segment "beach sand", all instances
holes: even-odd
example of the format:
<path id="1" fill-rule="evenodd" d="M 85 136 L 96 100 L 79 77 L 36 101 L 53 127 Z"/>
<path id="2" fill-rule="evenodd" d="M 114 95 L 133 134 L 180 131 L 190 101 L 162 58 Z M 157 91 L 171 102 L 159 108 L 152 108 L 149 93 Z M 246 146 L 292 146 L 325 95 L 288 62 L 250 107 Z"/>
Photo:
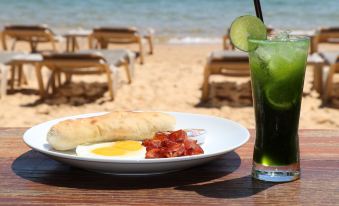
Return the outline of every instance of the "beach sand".
<path id="1" fill-rule="evenodd" d="M 237 121 L 248 128 L 255 128 L 254 115 L 252 106 L 239 105 L 235 102 L 227 102 L 227 98 L 219 100 L 213 99 L 205 106 L 200 104 L 201 88 L 203 77 L 203 71 L 207 56 L 212 51 L 222 49 L 220 44 L 198 44 L 184 45 L 160 44 L 155 46 L 155 55 L 146 55 L 146 63 L 142 65 L 136 64 L 135 80 L 131 85 L 127 83 L 125 74 L 122 68 L 120 74 L 121 83 L 114 101 L 110 101 L 107 89 L 103 83 L 89 83 L 94 81 L 105 82 L 105 76 L 91 76 L 75 78 L 75 82 L 87 82 L 72 84 L 73 92 L 78 94 L 89 93 L 91 102 L 87 99 L 76 97 L 67 100 L 64 96 L 50 98 L 43 102 L 38 100 L 37 86 L 33 67 L 26 66 L 25 70 L 29 78 L 29 84 L 20 88 L 16 88 L 14 92 L 9 92 L 6 98 L 0 100 L 0 127 L 29 127 L 39 123 L 59 117 L 95 112 L 119 110 L 146 110 L 175 111 L 214 115 Z M 312 68 L 308 66 L 306 76 L 300 121 L 300 128 L 307 128 L 318 129 L 329 128 L 336 129 L 339 125 L 339 109 L 324 107 L 320 107 L 321 103 L 318 93 L 311 89 L 312 85 Z M 218 82 L 227 80 L 233 82 L 223 85 L 234 86 L 248 81 L 248 79 L 231 79 L 223 77 L 211 78 Z M 325 49 L 330 48 L 325 45 Z"/>

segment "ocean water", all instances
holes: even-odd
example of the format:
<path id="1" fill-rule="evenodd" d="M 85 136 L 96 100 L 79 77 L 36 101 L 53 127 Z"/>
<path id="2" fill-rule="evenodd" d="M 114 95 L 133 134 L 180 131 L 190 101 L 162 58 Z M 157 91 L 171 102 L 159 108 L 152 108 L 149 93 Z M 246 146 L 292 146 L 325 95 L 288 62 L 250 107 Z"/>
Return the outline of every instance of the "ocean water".
<path id="1" fill-rule="evenodd" d="M 187 42 L 193 43 L 200 42 L 209 42 L 220 41 L 220 36 L 224 34 L 234 18 L 238 16 L 246 14 L 255 14 L 252 0 L 53 0 L 0 0 L 0 26 L 8 24 L 35 24 L 43 23 L 47 24 L 55 30 L 61 32 L 71 29 L 82 28 L 89 29 L 98 26 L 122 26 L 131 25 L 143 28 L 151 27 L 155 29 L 158 40 L 174 43 Z M 339 26 L 339 0 L 261 0 L 265 23 L 274 28 L 296 30 L 311 30 L 323 26 Z"/>

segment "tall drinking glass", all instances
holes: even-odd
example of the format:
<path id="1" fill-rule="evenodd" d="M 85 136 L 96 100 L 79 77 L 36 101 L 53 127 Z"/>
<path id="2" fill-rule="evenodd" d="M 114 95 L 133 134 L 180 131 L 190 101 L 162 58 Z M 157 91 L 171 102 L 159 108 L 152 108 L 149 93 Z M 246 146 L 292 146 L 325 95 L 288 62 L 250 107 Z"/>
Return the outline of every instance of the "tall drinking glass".
<path id="1" fill-rule="evenodd" d="M 256 138 L 253 157 L 253 164 L 252 175 L 254 178 L 266 181 L 281 182 L 291 181 L 300 178 L 299 146 L 298 129 L 301 103 L 306 63 L 309 45 L 309 39 L 305 37 L 290 37 L 290 38 L 279 40 L 249 40 L 249 45 L 252 49 L 249 53 L 249 57 L 255 113 L 256 127 Z"/>

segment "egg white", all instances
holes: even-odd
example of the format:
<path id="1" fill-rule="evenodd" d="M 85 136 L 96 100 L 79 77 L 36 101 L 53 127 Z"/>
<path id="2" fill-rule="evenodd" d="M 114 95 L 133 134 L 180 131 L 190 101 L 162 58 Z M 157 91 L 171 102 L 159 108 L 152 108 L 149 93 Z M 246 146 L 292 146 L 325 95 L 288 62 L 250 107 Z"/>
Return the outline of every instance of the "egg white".
<path id="1" fill-rule="evenodd" d="M 143 145 L 142 148 L 136 151 L 130 151 L 127 153 L 123 155 L 110 156 L 100 155 L 96 154 L 92 152 L 95 149 L 105 147 L 112 146 L 116 143 L 114 142 L 105 142 L 107 143 L 102 143 L 87 145 L 78 145 L 76 148 L 76 152 L 77 156 L 82 157 L 92 158 L 109 159 L 145 159 L 146 151 L 146 149 Z"/>

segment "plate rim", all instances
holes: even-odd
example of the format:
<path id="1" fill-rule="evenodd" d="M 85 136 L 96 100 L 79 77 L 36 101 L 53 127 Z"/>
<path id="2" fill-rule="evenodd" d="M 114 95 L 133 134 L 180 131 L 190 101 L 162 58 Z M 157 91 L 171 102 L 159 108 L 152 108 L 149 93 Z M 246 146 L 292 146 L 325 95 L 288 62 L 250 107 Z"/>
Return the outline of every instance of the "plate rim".
<path id="1" fill-rule="evenodd" d="M 201 159 L 217 157 L 224 154 L 237 149 L 247 143 L 250 138 L 250 134 L 248 129 L 239 123 L 235 121 L 229 119 L 211 115 L 191 113 L 181 112 L 157 111 L 162 113 L 195 116 L 214 118 L 225 121 L 234 125 L 235 125 L 243 131 L 246 136 L 245 136 L 243 141 L 229 149 L 218 152 L 206 154 L 201 154 L 189 156 L 185 156 L 168 158 L 144 159 L 106 159 L 91 157 L 81 157 L 56 151 L 52 151 L 40 149 L 29 143 L 27 139 L 29 138 L 28 135 L 37 128 L 43 126 L 41 125 L 50 124 L 53 122 L 57 122 L 62 121 L 66 119 L 81 118 L 103 115 L 110 112 L 101 112 L 87 113 L 78 115 L 66 116 L 43 122 L 32 127 L 26 130 L 22 138 L 25 144 L 32 149 L 42 153 L 43 154 L 54 157 L 67 159 L 81 161 L 108 163 L 131 164 L 144 164 L 165 163 L 169 163 L 181 161 L 189 161 Z M 139 111 L 132 111 L 135 112 L 141 112 Z M 146 112 L 151 112 L 149 111 L 143 111 Z"/>

